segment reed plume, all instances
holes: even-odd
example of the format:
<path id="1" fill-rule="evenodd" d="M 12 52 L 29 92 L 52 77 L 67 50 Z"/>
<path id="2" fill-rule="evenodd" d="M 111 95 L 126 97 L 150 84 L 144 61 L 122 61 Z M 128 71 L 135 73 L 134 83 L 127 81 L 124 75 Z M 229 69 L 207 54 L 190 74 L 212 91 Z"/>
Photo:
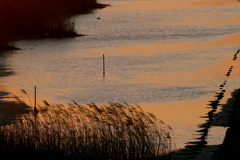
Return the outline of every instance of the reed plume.
<path id="1" fill-rule="evenodd" d="M 5 147 L 13 147 L 15 151 L 21 150 L 21 155 L 24 151 L 29 156 L 36 158 L 45 158 L 50 156 L 51 158 L 80 159 L 99 159 L 108 160 L 112 159 L 119 160 L 156 159 L 159 159 L 171 151 L 173 146 L 171 135 L 172 129 L 154 116 L 153 114 L 144 112 L 140 106 L 134 106 L 126 104 L 112 103 L 102 106 L 97 106 L 94 102 L 86 105 L 80 105 L 74 101 L 66 106 L 59 104 L 52 105 L 48 103 L 43 106 L 38 106 L 39 113 L 35 116 L 31 113 L 17 117 L 13 124 L 0 126 L 0 140 Z M 6 109 L 5 114 L 9 114 Z"/>

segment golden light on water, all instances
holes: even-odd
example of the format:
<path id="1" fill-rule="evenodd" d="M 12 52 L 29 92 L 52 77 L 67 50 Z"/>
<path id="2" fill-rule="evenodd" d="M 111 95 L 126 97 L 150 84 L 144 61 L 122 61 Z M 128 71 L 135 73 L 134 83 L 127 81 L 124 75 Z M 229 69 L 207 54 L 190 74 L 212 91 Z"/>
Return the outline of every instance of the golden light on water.
<path id="1" fill-rule="evenodd" d="M 227 79 L 226 74 L 230 66 L 234 66 L 232 74 L 226 87 L 227 91 L 225 98 L 230 97 L 230 93 L 238 86 L 240 64 L 232 59 L 240 44 L 239 32 L 240 16 L 235 11 L 240 7 L 240 3 L 236 0 L 212 0 L 208 1 L 173 0 L 169 1 L 109 1 L 113 6 L 101 10 L 97 10 L 95 14 L 82 15 L 76 18 L 77 29 L 87 36 L 70 39 L 23 41 L 19 41 L 18 45 L 24 49 L 14 54 L 10 54 L 7 60 L 17 74 L 5 78 L 2 84 L 7 87 L 16 89 L 7 89 L 22 98 L 28 103 L 28 99 L 16 90 L 25 89 L 32 98 L 33 86 L 37 86 L 38 103 L 42 103 L 42 99 L 54 103 L 67 103 L 72 100 L 78 101 L 81 105 L 93 101 L 99 105 L 112 101 L 119 103 L 125 101 L 131 104 L 136 101 L 144 110 L 154 113 L 167 124 L 172 125 L 179 146 L 183 147 L 186 142 L 186 137 L 193 138 L 197 125 L 205 121 L 199 117 L 204 115 L 209 111 L 208 106 L 209 101 L 214 100 L 214 93 L 219 91 L 219 86 Z M 106 77 L 102 78 L 102 57 L 104 53 L 106 60 Z"/>

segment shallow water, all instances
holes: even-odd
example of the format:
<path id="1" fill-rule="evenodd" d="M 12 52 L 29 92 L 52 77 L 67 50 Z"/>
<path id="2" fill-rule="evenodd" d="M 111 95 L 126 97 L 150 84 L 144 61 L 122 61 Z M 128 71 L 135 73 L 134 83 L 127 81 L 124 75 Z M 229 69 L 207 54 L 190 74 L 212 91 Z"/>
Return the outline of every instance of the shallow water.
<path id="1" fill-rule="evenodd" d="M 24 89 L 31 94 L 35 85 L 37 85 L 38 103 L 45 99 L 51 102 L 67 103 L 74 100 L 81 104 L 93 102 L 99 105 L 111 102 L 126 102 L 130 104 L 138 103 L 147 111 L 152 112 L 173 128 L 177 147 L 183 147 L 186 142 L 193 139 L 198 124 L 204 123 L 204 119 L 198 117 L 210 111 L 207 107 L 208 101 L 214 100 L 214 93 L 219 92 L 219 87 L 226 79 L 228 82 L 224 89 L 227 90 L 225 97 L 221 102 L 225 102 L 232 90 L 239 88 L 239 66 L 237 62 L 232 60 L 234 54 L 239 48 L 240 41 L 239 37 L 240 19 L 240 3 L 236 0 L 157 0 L 153 1 L 145 0 L 101 0 L 100 2 L 112 5 L 104 9 L 97 10 L 93 13 L 74 17 L 78 32 L 87 36 L 74 38 L 62 39 L 32 40 L 20 41 L 16 44 L 23 49 L 12 53 L 5 58 L 5 62 L 15 71 L 15 75 L 1 79 L 0 83 L 4 86 L 18 90 Z M 215 129 L 210 133 L 223 133 L 213 137 L 209 137 L 211 144 L 218 144 L 222 141 L 225 130 Z M 102 55 L 105 54 L 106 74 L 103 78 Z M 229 78 L 225 76 L 230 66 L 235 66 Z"/>

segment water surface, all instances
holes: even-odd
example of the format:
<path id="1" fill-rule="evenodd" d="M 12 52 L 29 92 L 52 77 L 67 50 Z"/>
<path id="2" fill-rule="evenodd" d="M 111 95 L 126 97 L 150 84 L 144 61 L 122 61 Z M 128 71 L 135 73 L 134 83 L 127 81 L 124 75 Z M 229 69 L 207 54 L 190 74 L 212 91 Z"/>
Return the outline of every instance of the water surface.
<path id="1" fill-rule="evenodd" d="M 81 15 L 74 17 L 77 32 L 88 36 L 74 38 L 18 41 L 17 45 L 23 49 L 7 56 L 6 63 L 15 71 L 15 75 L 1 79 L 2 85 L 18 90 L 24 88 L 28 93 L 33 93 L 33 86 L 37 86 L 38 92 L 38 103 L 45 99 L 51 102 L 66 103 L 74 100 L 81 104 L 93 102 L 99 105 L 111 102 L 126 102 L 130 104 L 140 104 L 147 111 L 152 112 L 173 128 L 177 147 L 183 147 L 188 141 L 193 139 L 198 124 L 203 123 L 204 119 L 198 118 L 210 111 L 207 107 L 208 101 L 214 100 L 214 94 L 219 91 L 219 86 L 227 79 L 225 99 L 222 100 L 223 104 L 234 89 L 239 88 L 239 64 L 232 60 L 234 54 L 239 48 L 240 41 L 239 37 L 240 19 L 240 3 L 236 0 L 157 0 L 153 1 L 145 0 L 101 0 L 102 3 L 111 4 L 111 6 L 104 9 L 100 9 L 91 14 Z M 216 137 L 209 137 L 210 143 L 215 144 L 221 143 L 225 130 L 216 127 L 211 133 Z M 102 55 L 105 54 L 106 74 L 103 78 Z M 233 72 L 229 78 L 225 76 L 230 66 L 234 66 Z"/>

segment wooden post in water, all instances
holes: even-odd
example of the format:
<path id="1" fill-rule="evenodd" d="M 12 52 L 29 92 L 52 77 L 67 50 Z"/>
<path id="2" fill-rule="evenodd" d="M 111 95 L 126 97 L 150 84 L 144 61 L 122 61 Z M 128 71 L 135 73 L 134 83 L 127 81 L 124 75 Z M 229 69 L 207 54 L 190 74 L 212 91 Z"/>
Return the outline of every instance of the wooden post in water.
<path id="1" fill-rule="evenodd" d="M 38 113 L 38 111 L 36 107 L 36 85 L 34 88 L 34 115 L 36 116 Z"/>
<path id="2" fill-rule="evenodd" d="M 105 77 L 105 57 L 103 53 L 103 77 Z"/>
<path id="3" fill-rule="evenodd" d="M 36 110 L 36 85 L 34 88 L 34 110 Z"/>
<path id="4" fill-rule="evenodd" d="M 34 113 L 35 125 L 37 125 L 36 121 L 37 123 L 37 117 L 38 111 L 36 107 L 36 85 L 34 88 Z"/>

